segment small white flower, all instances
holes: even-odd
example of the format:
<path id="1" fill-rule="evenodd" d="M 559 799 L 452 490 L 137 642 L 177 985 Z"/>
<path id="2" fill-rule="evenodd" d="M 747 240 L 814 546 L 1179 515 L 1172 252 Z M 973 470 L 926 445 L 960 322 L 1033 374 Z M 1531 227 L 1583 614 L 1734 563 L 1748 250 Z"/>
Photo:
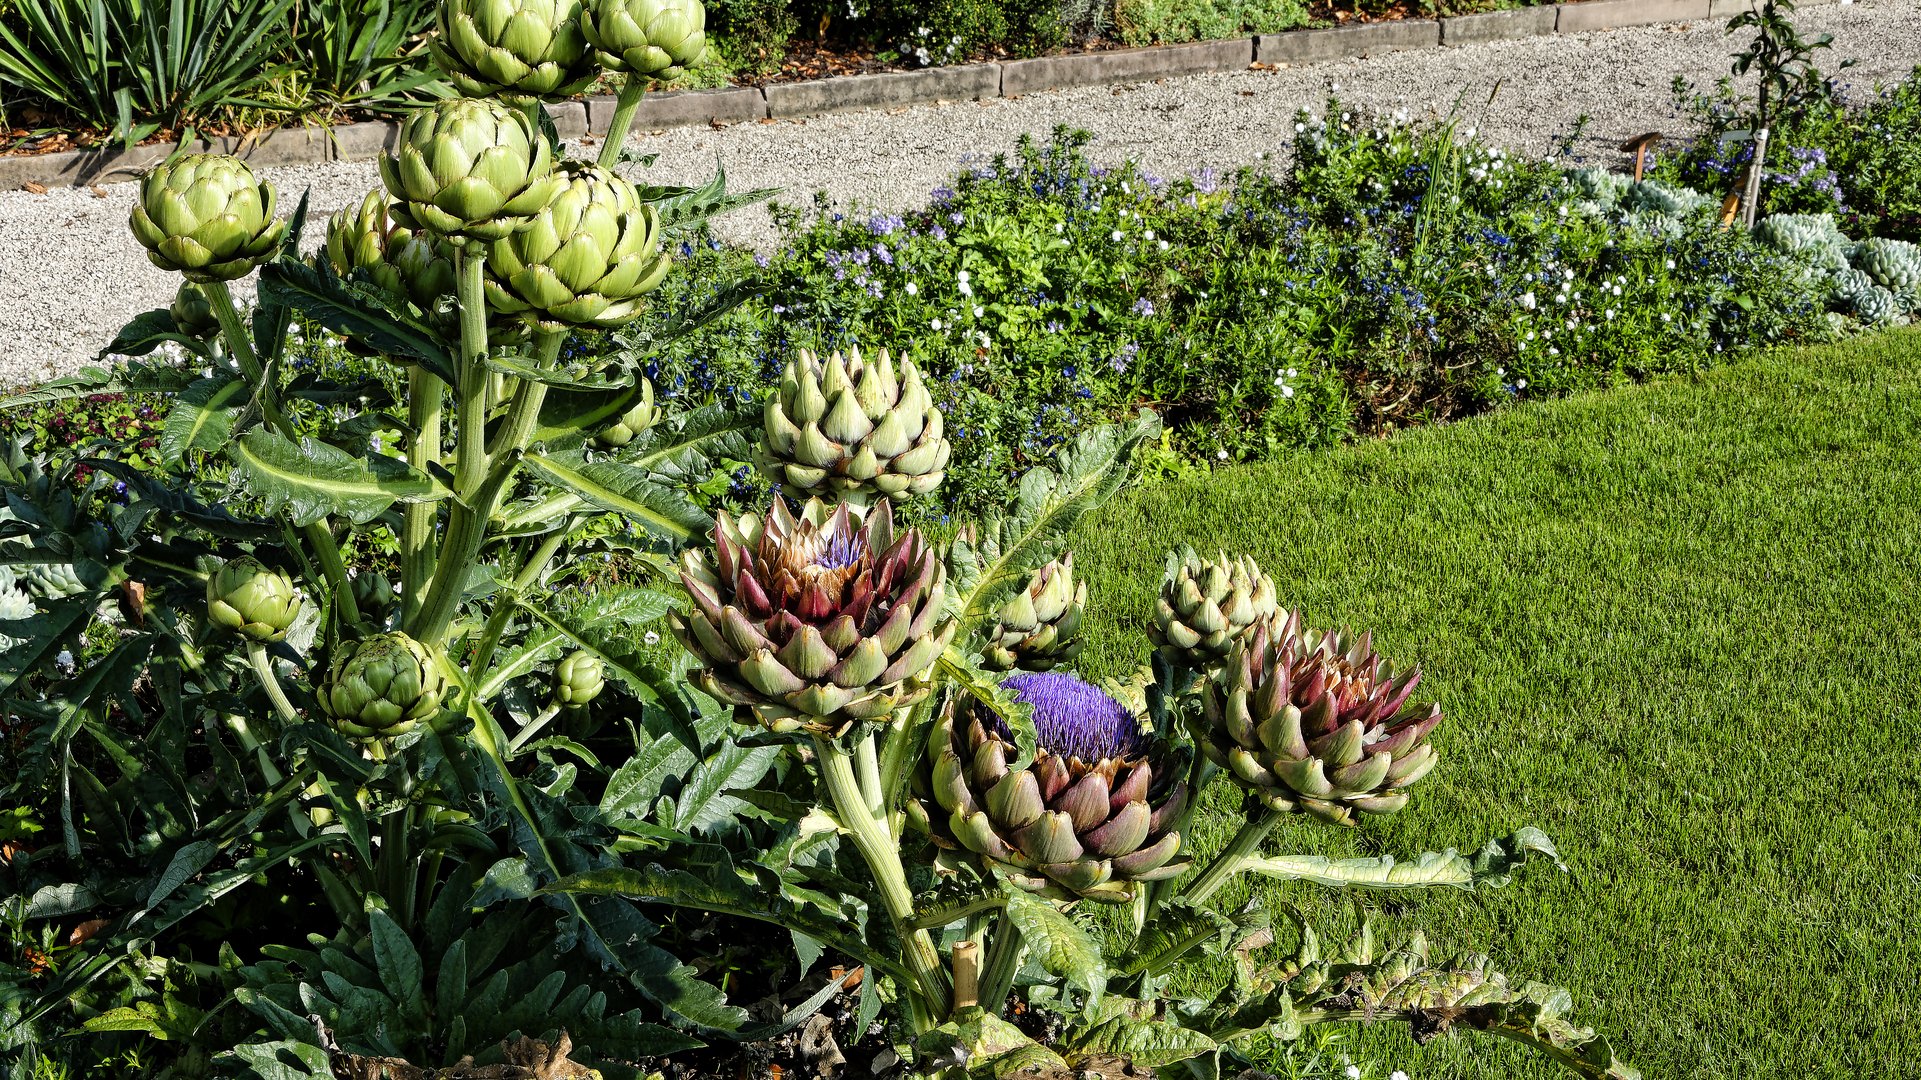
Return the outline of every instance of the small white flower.
<path id="1" fill-rule="evenodd" d="M 1661 312 L 1661 318 L 1664 323 L 1670 323 L 1672 320 L 1672 315 L 1667 312 Z"/>
<path id="2" fill-rule="evenodd" d="M 1297 369 L 1293 368 L 1288 368 L 1285 372 L 1286 376 L 1292 378 L 1298 375 Z"/>
<path id="3" fill-rule="evenodd" d="M 1296 392 L 1292 386 L 1283 385 L 1281 389 L 1282 397 L 1291 399 Z"/>
<path id="4" fill-rule="evenodd" d="M 1148 241 L 1154 241 L 1156 238 L 1156 233 L 1151 228 L 1143 232 L 1143 238 Z"/>
<path id="5" fill-rule="evenodd" d="M 1537 299 L 1534 293 L 1530 290 L 1522 295 L 1519 300 L 1520 304 L 1524 309 L 1533 310 L 1537 307 Z"/>
<path id="6" fill-rule="evenodd" d="M 1548 351 L 1551 356 L 1556 356 L 1560 355 L 1558 348 L 1550 346 Z"/>
<path id="7" fill-rule="evenodd" d="M 1225 447 L 1217 451 L 1217 458 L 1222 461 L 1228 460 L 1229 454 Z"/>
<path id="8" fill-rule="evenodd" d="M 1523 390 L 1527 387 L 1528 383 L 1526 379 L 1519 379 L 1515 384 L 1517 389 Z"/>
<path id="9" fill-rule="evenodd" d="M 1672 259 L 1668 259 L 1665 263 L 1666 270 L 1674 270 L 1676 267 L 1676 262 Z"/>
<path id="10" fill-rule="evenodd" d="M 1621 286 L 1617 284 L 1611 288 L 1611 294 L 1615 296 L 1622 296 L 1622 290 Z"/>
<path id="11" fill-rule="evenodd" d="M 1058 221 L 1054 226 L 1054 230 L 1057 235 L 1064 233 L 1064 223 Z"/>
<path id="12" fill-rule="evenodd" d="M 905 286 L 905 292 L 910 296 L 918 295 L 918 288 L 916 282 L 910 281 Z"/>
<path id="13" fill-rule="evenodd" d="M 978 305 L 973 308 L 973 314 L 975 318 L 981 318 L 984 314 L 984 307 Z"/>
<path id="14" fill-rule="evenodd" d="M 930 319 L 930 328 L 934 331 L 940 331 L 943 325 L 941 320 L 939 318 Z"/>
<path id="15" fill-rule="evenodd" d="M 1295 129 L 1297 133 L 1304 133 L 1306 129 L 1306 124 L 1302 122 L 1297 122 L 1295 125 Z"/>
<path id="16" fill-rule="evenodd" d="M 971 279 L 971 274 L 965 269 L 960 269 L 957 274 L 957 281 L 962 284 L 967 284 Z"/>
<path id="17" fill-rule="evenodd" d="M 1345 1074 L 1351 1080 L 1359 1080 L 1361 1073 L 1361 1069 L 1355 1065 L 1350 1065 L 1346 1067 Z"/>
<path id="18" fill-rule="evenodd" d="M 1158 242 L 1158 249 L 1163 252 L 1168 251 L 1171 245 L 1169 241 L 1163 239 Z"/>
<path id="19" fill-rule="evenodd" d="M 649 646 L 657 644 L 660 640 L 659 633 L 650 630 L 645 633 L 643 639 L 644 643 Z"/>
<path id="20" fill-rule="evenodd" d="M 1120 230 L 1114 230 L 1111 234 L 1111 240 L 1116 243 L 1120 242 L 1124 239 L 1123 234 Z"/>
<path id="21" fill-rule="evenodd" d="M 1390 1075 L 1389 1080 L 1409 1080 L 1409 1076 L 1405 1071 L 1399 1070 L 1395 1070 Z"/>
<path id="22" fill-rule="evenodd" d="M 973 296 L 973 291 L 970 284 L 963 282 L 958 285 L 958 292 L 963 296 Z"/>

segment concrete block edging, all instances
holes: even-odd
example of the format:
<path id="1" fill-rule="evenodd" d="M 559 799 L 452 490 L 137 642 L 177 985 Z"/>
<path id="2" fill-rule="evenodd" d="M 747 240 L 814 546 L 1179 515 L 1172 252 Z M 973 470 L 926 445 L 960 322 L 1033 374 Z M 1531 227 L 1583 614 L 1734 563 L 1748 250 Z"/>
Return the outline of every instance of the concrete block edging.
<path id="1" fill-rule="evenodd" d="M 1252 64 L 1305 64 L 1388 52 L 1662 23 L 1725 18 L 1745 9 L 1752 0 L 1586 0 L 1431 20 L 1402 20 L 1238 38 L 766 85 L 652 94 L 645 97 L 635 123 L 638 130 L 780 119 L 944 101 L 983 100 L 1085 86 L 1136 83 L 1174 76 L 1241 70 Z M 237 153 L 259 167 L 367 160 L 389 149 L 398 135 L 397 121 L 368 121 L 337 126 L 281 129 L 254 144 L 229 137 L 197 140 L 189 151 Z M 54 188 L 128 180 L 173 152 L 173 145 L 158 144 L 125 150 L 113 147 L 29 156 L 0 156 L 0 190 L 16 190 L 32 182 Z M 605 134 L 615 109 L 613 97 L 595 97 L 548 107 L 562 139 Z M 1816 5 L 1834 0 L 1803 0 Z"/>

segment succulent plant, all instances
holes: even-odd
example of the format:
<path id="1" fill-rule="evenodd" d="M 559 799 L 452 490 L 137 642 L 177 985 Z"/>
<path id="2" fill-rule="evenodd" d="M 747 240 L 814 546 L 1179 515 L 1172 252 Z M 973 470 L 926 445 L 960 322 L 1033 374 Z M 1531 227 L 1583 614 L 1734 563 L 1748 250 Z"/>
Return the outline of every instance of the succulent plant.
<path id="1" fill-rule="evenodd" d="M 76 566 L 69 563 L 31 563 L 24 568 L 24 585 L 30 595 L 40 599 L 58 599 L 82 594 L 88 591 L 89 587 Z"/>
<path id="2" fill-rule="evenodd" d="M 1202 560 L 1190 546 L 1170 553 L 1153 618 L 1146 632 L 1166 661 L 1193 671 L 1206 671 L 1223 661 L 1235 644 L 1278 613 L 1279 606 L 1274 583 L 1250 557 L 1221 555 L 1217 560 Z"/>
<path id="3" fill-rule="evenodd" d="M 287 223 L 275 220 L 276 194 L 272 185 L 257 180 L 245 162 L 227 155 L 195 154 L 155 167 L 146 174 L 130 217 L 130 227 L 154 265 L 163 270 L 181 272 L 192 282 L 229 281 L 243 276 L 275 253 L 286 231 Z"/>
<path id="4" fill-rule="evenodd" d="M 390 211 L 399 222 L 447 237 L 487 241 L 497 240 L 524 226 L 566 182 L 556 175 L 549 145 L 526 115 L 487 98 L 451 98 L 412 113 L 402 122 L 395 148 L 378 162 L 382 181 L 395 201 Z"/>
<path id="5" fill-rule="evenodd" d="M 800 350 L 787 364 L 778 385 L 766 404 L 757 463 L 765 476 L 794 493 L 861 499 L 877 495 L 892 497 L 925 494 L 940 484 L 952 449 L 944 436 L 944 422 L 913 363 L 903 355 L 898 370 L 885 348 L 869 363 L 856 347 L 845 357 L 837 351 L 824 361 L 811 351 Z"/>
<path id="6" fill-rule="evenodd" d="M 264 643 L 282 641 L 300 613 L 302 598 L 291 578 L 279 571 L 271 569 L 252 556 L 243 556 L 222 564 L 207 580 L 206 595 L 209 622 L 249 640 Z"/>
<path id="7" fill-rule="evenodd" d="M 699 0 L 586 0 L 582 15 L 582 27 L 602 66 L 632 75 L 670 81 L 699 60 L 705 48 L 705 10 Z"/>
<path id="8" fill-rule="evenodd" d="M 324 249 L 331 267 L 344 278 L 360 271 L 385 293 L 410 301 L 424 313 L 433 313 L 440 297 L 453 294 L 456 288 L 455 254 L 450 244 L 432 233 L 416 230 L 393 219 L 392 200 L 384 188 L 368 192 L 358 206 L 351 206 L 336 213 L 328 220 Z"/>
<path id="9" fill-rule="evenodd" d="M 390 738 L 405 734 L 422 721 L 434 719 L 448 702 L 448 683 L 436 650 L 397 630 L 340 643 L 318 696 L 321 706 L 342 733 L 358 739 Z"/>
<path id="10" fill-rule="evenodd" d="M 1878 328 L 1907 324 L 1907 305 L 1903 298 L 1879 284 L 1871 284 L 1849 297 L 1851 311 L 1864 325 Z"/>
<path id="11" fill-rule="evenodd" d="M 562 659 L 554 672 L 553 699 L 558 705 L 572 707 L 586 705 L 598 697 L 605 685 L 603 661 L 597 656 L 583 650 L 576 650 Z"/>
<path id="12" fill-rule="evenodd" d="M 1683 186 L 1670 185 L 1658 180 L 1647 179 L 1629 183 L 1620 198 L 1620 209 L 1648 217 L 1664 217 L 1681 219 L 1718 204 L 1714 197 Z"/>
<path id="13" fill-rule="evenodd" d="M 1087 598 L 1087 583 L 1075 579 L 1071 552 L 1061 559 L 1048 562 L 1033 573 L 1024 589 L 1003 603 L 984 632 L 983 661 L 987 670 L 1002 671 L 1016 668 L 1028 671 L 1047 671 L 1076 657 L 1083 643 L 1078 636 Z"/>
<path id="14" fill-rule="evenodd" d="M 1319 633 L 1301 628 L 1298 612 L 1260 623 L 1253 634 L 1236 644 L 1225 665 L 1202 685 L 1202 716 L 1190 725 L 1200 750 L 1274 811 L 1306 813 L 1329 823 L 1353 824 L 1357 813 L 1384 814 L 1399 810 L 1408 801 L 1407 788 L 1427 773 L 1439 759 L 1426 739 L 1443 717 L 1438 705 L 1408 707 L 1420 677 L 1418 666 L 1396 671 L 1374 651 L 1370 634 Z"/>
<path id="15" fill-rule="evenodd" d="M 860 519 L 845 502 L 831 511 L 819 500 L 810 500 L 797 516 L 778 498 L 764 517 L 719 515 L 712 560 L 698 550 L 685 553 L 681 579 L 694 603 L 691 612 L 669 614 L 670 627 L 685 647 L 708 666 L 696 679 L 708 695 L 746 710 L 769 729 L 837 736 L 858 722 L 883 720 L 927 695 L 920 681 L 951 640 L 956 625 L 945 617 L 945 570 L 932 548 L 915 529 L 895 534 L 890 504 L 883 500 Z"/>
<path id="16" fill-rule="evenodd" d="M 1601 216 L 1613 211 L 1632 182 L 1630 178 L 1599 166 L 1589 166 L 1568 172 L 1564 178 L 1576 197 L 1576 209 L 1593 216 Z"/>
<path id="17" fill-rule="evenodd" d="M 1828 283 L 1830 295 L 1836 301 L 1851 308 L 1857 295 L 1876 287 L 1872 278 L 1862 271 L 1847 267 L 1835 271 L 1830 275 Z"/>
<path id="18" fill-rule="evenodd" d="M 632 407 L 614 422 L 593 435 L 595 443 L 603 448 L 616 449 L 626 446 L 637 436 L 651 427 L 659 419 L 659 410 L 654 401 L 654 392 L 650 380 L 640 377 L 640 396 Z"/>
<path id="19" fill-rule="evenodd" d="M 1022 673 L 1001 684 L 1032 709 L 1039 750 L 1026 768 L 1010 769 L 1018 754 L 1010 730 L 1002 719 L 980 705 L 944 710 L 929 736 L 927 789 L 940 812 L 928 807 L 929 823 L 937 843 L 970 851 L 1018 887 L 1056 899 L 1122 903 L 1133 899 L 1136 882 L 1166 879 L 1184 871 L 1177 825 L 1189 793 L 1157 743 L 1143 732 L 1138 719 L 1101 690 L 1064 673 Z"/>
<path id="20" fill-rule="evenodd" d="M 556 175 L 563 185 L 520 231 L 494 241 L 488 250 L 488 306 L 502 313 L 520 314 L 531 323 L 552 328 L 568 325 L 617 326 L 632 320 L 640 311 L 640 298 L 660 284 L 671 265 L 667 255 L 659 251 L 657 213 L 642 201 L 633 184 L 598 166 L 570 162 Z"/>
<path id="21" fill-rule="evenodd" d="M 21 620 L 33 617 L 37 612 L 36 605 L 27 592 L 17 587 L 17 579 L 11 567 L 0 566 L 0 622 Z M 24 641 L 0 634 L 0 654 Z"/>
<path id="22" fill-rule="evenodd" d="M 1895 295 L 1912 295 L 1921 290 L 1921 245 L 1894 239 L 1870 238 L 1854 245 L 1850 254 L 1850 265 L 1866 274 L 1878 285 Z"/>
<path id="23" fill-rule="evenodd" d="M 593 84 L 598 72 L 581 27 L 581 0 L 440 0 L 435 33 L 428 41 L 435 62 L 462 95 L 478 98 L 498 96 L 512 101 L 569 98 Z"/>
<path id="24" fill-rule="evenodd" d="M 1756 240 L 1781 253 L 1800 256 L 1816 266 L 1832 271 L 1847 268 L 1847 238 L 1839 231 L 1832 214 L 1774 214 L 1763 219 L 1754 226 L 1753 235 Z"/>
<path id="25" fill-rule="evenodd" d="M 220 332 L 219 322 L 211 304 L 201 289 L 191 282 L 183 281 L 168 309 L 177 329 L 183 334 L 205 340 L 213 337 Z"/>

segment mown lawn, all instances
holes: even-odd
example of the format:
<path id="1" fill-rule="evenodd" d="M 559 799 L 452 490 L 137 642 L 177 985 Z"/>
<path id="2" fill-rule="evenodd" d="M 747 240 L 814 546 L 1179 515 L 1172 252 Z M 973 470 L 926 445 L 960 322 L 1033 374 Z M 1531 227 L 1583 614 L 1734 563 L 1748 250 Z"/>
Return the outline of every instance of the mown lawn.
<path id="1" fill-rule="evenodd" d="M 1841 346 L 1775 353 L 1689 379 L 1514 408 L 1468 422 L 1134 493 L 1079 530 L 1076 559 L 1094 584 L 1090 672 L 1112 675 L 1144 658 L 1143 627 L 1169 546 L 1251 552 L 1313 623 L 1373 628 L 1390 658 L 1419 662 L 1449 718 L 1434 736 L 1445 759 L 1403 814 L 1346 833 L 1289 822 L 1269 847 L 1340 854 L 1472 847 L 1527 823 L 1558 841 L 1572 873 L 1535 866 L 1505 891 L 1368 898 L 1387 928 L 1422 926 L 1436 942 L 1486 950 L 1511 974 L 1559 981 L 1647 1076 L 1725 1080 L 1906 1075 L 1921 1060 L 1921 644 L 1921 332 L 1898 332 Z M 1400 1031 L 1364 1039 L 1367 1054 L 1424 1078 L 1555 1076 L 1522 1048 L 1469 1035 L 1418 1048 Z M 1331 926 L 1352 921 L 1343 897 L 1288 888 Z M 1235 825 L 1236 799 L 1220 797 L 1198 843 L 1216 848 Z"/>

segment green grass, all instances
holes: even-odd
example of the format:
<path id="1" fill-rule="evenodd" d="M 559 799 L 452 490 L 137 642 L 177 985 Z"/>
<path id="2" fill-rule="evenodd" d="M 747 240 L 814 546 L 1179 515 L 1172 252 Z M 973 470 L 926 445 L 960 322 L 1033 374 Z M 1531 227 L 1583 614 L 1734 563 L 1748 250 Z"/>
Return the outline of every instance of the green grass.
<path id="1" fill-rule="evenodd" d="M 1080 529 L 1075 557 L 1096 587 L 1088 669 L 1111 675 L 1145 657 L 1142 630 L 1166 549 L 1183 542 L 1253 554 L 1312 623 L 1373 628 L 1390 659 L 1419 662 L 1448 717 L 1434 737 L 1444 759 L 1402 814 L 1346 832 L 1287 822 L 1269 848 L 1346 854 L 1466 848 L 1532 823 L 1555 837 L 1573 872 L 1533 867 L 1505 891 L 1367 900 L 1390 929 L 1422 927 L 1436 943 L 1485 950 L 1512 975 L 1545 977 L 1572 989 L 1585 1019 L 1607 1032 L 1647 1076 L 1739 1079 L 1886 1076 L 1921 1061 L 1921 878 L 1917 748 L 1921 726 L 1921 333 L 1901 332 L 1839 346 L 1769 354 L 1694 378 L 1519 407 L 1466 422 L 1132 494 Z M 1416 1078 L 1555 1076 L 1521 1048 L 1468 1034 L 1416 1048 L 1403 1032 L 1381 1031 L 1361 1045 Z M 1236 798 L 1218 789 L 1197 843 L 1212 851 L 1235 825 Z M 1293 891 L 1329 923 L 1352 922 L 1339 895 Z"/>

